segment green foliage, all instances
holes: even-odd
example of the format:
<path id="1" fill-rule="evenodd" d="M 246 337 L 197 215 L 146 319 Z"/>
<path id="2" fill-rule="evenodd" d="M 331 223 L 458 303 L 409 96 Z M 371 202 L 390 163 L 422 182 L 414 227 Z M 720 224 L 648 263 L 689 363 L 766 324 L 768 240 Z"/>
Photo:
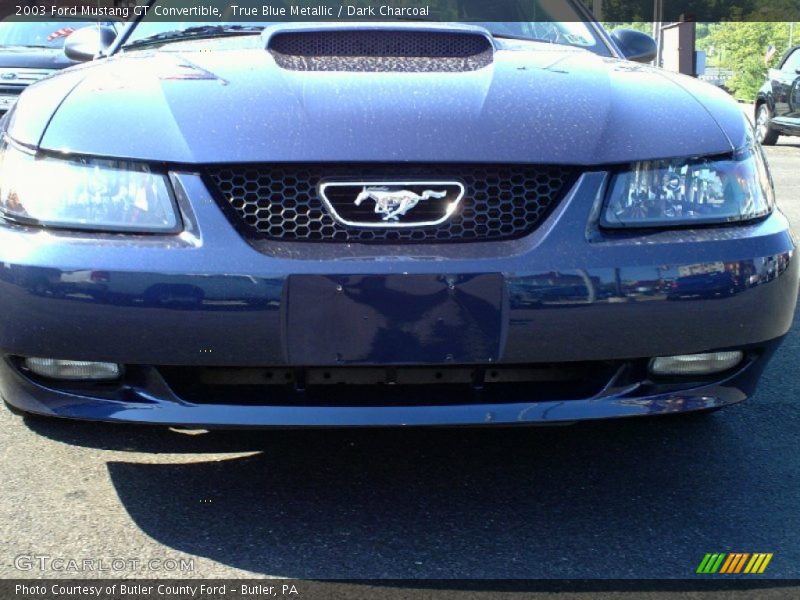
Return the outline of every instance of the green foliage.
<path id="1" fill-rule="evenodd" d="M 732 71 L 733 77 L 728 84 L 728 88 L 739 99 L 752 102 L 765 79 L 768 68 L 774 67 L 789 47 L 789 23 L 785 22 L 746 21 L 697 24 L 696 43 L 697 49 L 706 51 L 709 66 Z M 608 22 L 603 25 L 610 31 L 620 27 L 636 29 L 648 33 L 652 33 L 652 23 Z M 766 63 L 765 57 L 770 44 L 776 48 L 776 54 Z M 794 44 L 800 43 L 800 22 L 795 27 Z"/>
<path id="2" fill-rule="evenodd" d="M 796 0 L 663 0 L 663 22 L 675 22 L 681 20 L 681 15 L 703 22 L 716 22 L 745 20 L 758 21 L 783 21 L 800 20 L 800 3 Z M 603 0 L 603 18 L 612 21 L 631 21 L 646 22 L 654 20 L 654 0 Z M 591 10 L 593 6 L 593 0 L 583 0 L 585 5 Z"/>
<path id="3" fill-rule="evenodd" d="M 768 68 L 774 67 L 789 48 L 789 21 L 800 21 L 800 1 L 792 0 L 669 0 L 665 4 L 665 10 L 696 15 L 704 20 L 719 20 L 715 22 L 697 23 L 697 49 L 707 51 L 708 65 L 732 71 L 734 75 L 728 86 L 737 98 L 752 102 L 765 79 Z M 625 19 L 626 22 L 614 21 L 603 24 L 610 31 L 620 27 L 632 28 L 648 33 L 652 32 L 652 0 L 603 0 L 604 17 L 608 19 Z M 765 56 L 770 45 L 776 47 L 776 54 L 766 63 Z M 794 44 L 800 43 L 800 22 L 795 25 Z M 593 0 L 583 0 L 591 8 Z M 665 21 L 671 20 L 669 15 L 665 13 Z"/>
<path id="4" fill-rule="evenodd" d="M 785 22 L 726 22 L 713 25 L 708 36 L 708 49 L 711 59 L 710 63 L 724 69 L 730 69 L 735 74 L 729 84 L 729 88 L 736 97 L 743 100 L 752 101 L 765 79 L 768 68 L 773 67 L 788 48 L 789 38 L 789 24 Z M 767 64 L 764 60 L 769 44 L 775 46 L 777 51 Z"/>

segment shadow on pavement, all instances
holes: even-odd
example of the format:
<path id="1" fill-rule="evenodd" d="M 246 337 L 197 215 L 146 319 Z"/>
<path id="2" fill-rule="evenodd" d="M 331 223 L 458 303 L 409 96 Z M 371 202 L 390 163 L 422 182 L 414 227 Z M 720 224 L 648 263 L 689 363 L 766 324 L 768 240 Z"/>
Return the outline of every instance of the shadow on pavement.
<path id="1" fill-rule="evenodd" d="M 299 578 L 567 578 L 692 577 L 705 552 L 734 551 L 774 551 L 780 546 L 773 526 L 765 527 L 747 497 L 754 486 L 763 486 L 758 451 L 736 429 L 742 407 L 701 418 L 643 419 L 552 428 L 262 431 L 226 431 L 190 437 L 155 428 L 31 421 L 28 426 L 47 437 L 95 448 L 177 454 L 254 452 L 247 456 L 188 463 L 158 464 L 113 461 L 108 464 L 111 479 L 131 519 L 148 535 L 168 547 L 256 573 Z M 787 491 L 779 501 L 794 503 L 796 495 Z M 776 554 L 774 569 L 780 569 L 780 554 Z"/>

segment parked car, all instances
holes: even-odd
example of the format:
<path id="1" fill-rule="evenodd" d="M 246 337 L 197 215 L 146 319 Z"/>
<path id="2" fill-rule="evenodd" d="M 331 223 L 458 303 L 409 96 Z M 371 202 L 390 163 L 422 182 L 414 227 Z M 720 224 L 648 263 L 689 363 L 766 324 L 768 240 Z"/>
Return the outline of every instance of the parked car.
<path id="1" fill-rule="evenodd" d="M 16 411 L 78 419 L 206 426 L 361 426 L 523 424 L 711 410 L 746 399 L 792 322 L 798 289 L 798 263 L 788 222 L 777 209 L 765 158 L 736 102 L 713 86 L 632 61 L 651 61 L 656 44 L 643 33 L 623 29 L 608 35 L 579 3 L 536 1 L 537 15 L 559 6 L 562 20 L 469 23 L 381 22 L 345 23 L 169 23 L 141 20 L 109 45 L 112 34 L 98 27 L 76 31 L 65 44 L 66 55 L 87 60 L 101 52 L 109 57 L 31 85 L 1 125 L 0 221 L 0 393 Z M 654 292 L 644 302 L 637 283 L 705 272 L 730 263 L 741 273 L 776 264 L 774 279 L 753 279 L 710 302 L 719 284 L 700 277 L 680 303 Z"/>
<path id="2" fill-rule="evenodd" d="M 768 70 L 767 80 L 758 93 L 755 108 L 755 117 L 757 136 L 763 145 L 773 145 L 777 142 L 780 135 L 800 136 L 800 46 L 795 46 L 785 54 L 777 68 Z"/>
<path id="3" fill-rule="evenodd" d="M 27 86 L 69 66 L 75 65 L 76 61 L 67 58 L 63 51 L 64 42 L 69 34 L 76 30 L 89 26 L 91 22 L 74 20 L 38 21 L 20 21 L 10 17 L 0 22 L 0 117 L 14 104 L 21 93 Z M 107 22 L 103 24 L 116 32 L 118 25 L 112 22 Z"/>

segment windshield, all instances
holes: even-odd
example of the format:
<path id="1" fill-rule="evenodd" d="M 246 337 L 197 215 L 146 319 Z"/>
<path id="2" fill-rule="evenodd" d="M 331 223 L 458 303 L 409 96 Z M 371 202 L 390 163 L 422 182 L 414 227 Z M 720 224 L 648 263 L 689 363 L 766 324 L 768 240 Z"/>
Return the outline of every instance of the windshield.
<path id="1" fill-rule="evenodd" d="M 601 41 L 592 27 L 586 23 L 570 4 L 560 0 L 449 0 L 431 3 L 430 16 L 405 20 L 463 22 L 484 27 L 497 37 L 515 38 L 581 47 L 606 55 L 610 54 L 607 46 Z M 234 14 L 230 3 L 220 4 L 221 19 L 211 22 L 187 21 L 183 22 L 165 21 L 159 8 L 175 7 L 175 0 L 155 0 L 147 14 L 131 32 L 125 43 L 126 47 L 152 43 L 164 43 L 182 38 L 182 31 L 187 35 L 212 37 L 216 34 L 247 33 L 256 33 L 265 27 L 281 23 L 277 21 L 242 21 L 240 15 Z M 522 16 L 541 20 L 522 20 Z"/>
<path id="2" fill-rule="evenodd" d="M 1 21 L 0 26 L 0 46 L 16 46 L 37 47 L 58 49 L 63 48 L 66 37 L 75 30 L 94 24 L 92 22 L 78 21 L 47 21 L 27 22 Z"/>

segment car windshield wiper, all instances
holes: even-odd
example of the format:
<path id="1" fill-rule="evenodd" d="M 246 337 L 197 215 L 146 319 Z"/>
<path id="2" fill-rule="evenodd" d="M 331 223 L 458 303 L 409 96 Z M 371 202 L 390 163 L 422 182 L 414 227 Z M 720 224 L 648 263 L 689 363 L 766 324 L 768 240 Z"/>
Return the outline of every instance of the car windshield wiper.
<path id="1" fill-rule="evenodd" d="M 189 27 L 184 29 L 162 32 L 133 41 L 124 45 L 126 49 L 142 46 L 173 41 L 196 38 L 254 34 L 260 34 L 264 27 L 259 26 L 228 25 L 206 25 Z"/>
<path id="2" fill-rule="evenodd" d="M 557 43 L 543 38 L 539 38 L 528 36 L 511 34 L 499 32 L 496 32 L 489 30 L 489 33 L 495 38 L 515 40 L 535 42 L 550 43 Z"/>
<path id="3" fill-rule="evenodd" d="M 501 39 L 517 40 L 529 42 L 534 42 L 562 46 L 574 47 L 586 50 L 588 46 L 568 40 L 559 41 L 555 41 L 551 39 L 540 38 L 525 36 L 521 36 L 510 34 L 490 32 L 493 37 Z"/>
<path id="4" fill-rule="evenodd" d="M 558 43 L 542 38 L 495 31 L 488 27 L 484 27 L 493 37 L 498 38 L 515 40 L 548 43 Z M 407 21 L 416 22 L 435 23 L 432 19 L 415 17 L 403 17 L 395 20 L 399 21 Z M 457 22 L 455 23 L 474 24 L 470 22 Z M 480 22 L 476 24 L 480 26 Z"/>

